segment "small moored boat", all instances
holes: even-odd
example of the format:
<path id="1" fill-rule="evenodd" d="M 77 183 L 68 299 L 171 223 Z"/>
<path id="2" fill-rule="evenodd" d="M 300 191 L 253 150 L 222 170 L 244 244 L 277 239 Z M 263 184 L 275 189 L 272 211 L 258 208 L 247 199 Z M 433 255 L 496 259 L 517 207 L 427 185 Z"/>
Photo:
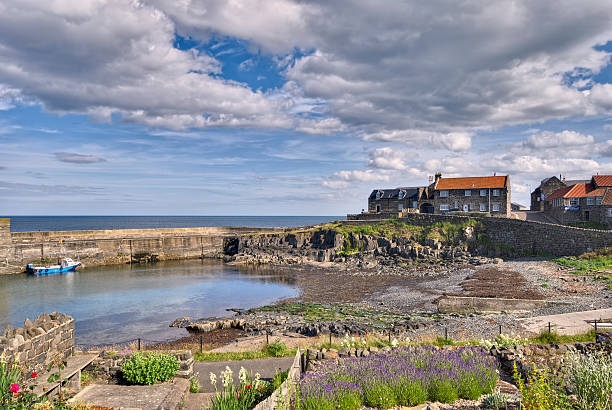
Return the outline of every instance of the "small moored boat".
<path id="1" fill-rule="evenodd" d="M 74 261 L 70 258 L 63 258 L 60 265 L 40 266 L 34 266 L 34 264 L 28 264 L 26 270 L 30 273 L 36 275 L 44 275 L 62 273 L 76 270 L 82 263 Z"/>

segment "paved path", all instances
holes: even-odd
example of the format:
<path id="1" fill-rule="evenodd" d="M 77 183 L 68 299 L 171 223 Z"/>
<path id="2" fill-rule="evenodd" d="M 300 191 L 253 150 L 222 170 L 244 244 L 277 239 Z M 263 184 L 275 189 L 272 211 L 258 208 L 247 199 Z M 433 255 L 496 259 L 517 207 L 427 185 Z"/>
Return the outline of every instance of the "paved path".
<path id="1" fill-rule="evenodd" d="M 163 409 L 176 409 L 189 388 L 189 382 L 185 379 L 178 378 L 171 382 L 146 386 L 103 385 L 93 384 L 88 386 L 76 395 L 70 402 L 79 402 L 104 407 L 128 409 L 154 410 Z"/>
<path id="2" fill-rule="evenodd" d="M 553 330 L 559 334 L 564 335 L 569 335 L 585 333 L 595 327 L 585 322 L 588 320 L 604 320 L 609 322 L 612 317 L 612 308 L 605 309 L 577 312 L 554 315 L 542 316 L 520 319 L 521 324 L 528 332 L 538 333 L 548 328 L 548 323 L 550 322 Z"/>
<path id="3" fill-rule="evenodd" d="M 216 373 L 218 379 L 220 379 L 220 374 L 228 365 L 233 372 L 234 381 L 238 380 L 239 369 L 243 366 L 254 377 L 255 373 L 259 373 L 263 379 L 272 379 L 277 373 L 288 370 L 291 366 L 295 356 L 290 357 L 254 359 L 250 360 L 215 362 L 194 362 L 194 373 L 199 373 L 200 388 L 200 392 L 205 393 L 215 392 L 214 388 L 210 382 L 210 372 Z M 218 381 L 218 388 L 220 385 Z"/>

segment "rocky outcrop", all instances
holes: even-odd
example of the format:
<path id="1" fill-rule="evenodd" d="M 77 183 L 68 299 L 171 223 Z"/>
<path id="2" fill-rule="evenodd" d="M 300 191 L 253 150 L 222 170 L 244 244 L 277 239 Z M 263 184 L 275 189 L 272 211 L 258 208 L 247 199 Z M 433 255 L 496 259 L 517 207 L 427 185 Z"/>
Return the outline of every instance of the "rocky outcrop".
<path id="1" fill-rule="evenodd" d="M 241 236 L 227 238 L 224 243 L 224 261 L 228 262 L 250 264 L 280 264 L 284 265 L 301 264 L 312 262 L 335 262 L 347 268 L 377 268 L 387 271 L 392 271 L 404 266 L 422 263 L 433 265 L 437 264 L 446 266 L 450 263 L 479 265 L 483 263 L 491 263 L 491 259 L 472 254 L 478 249 L 471 227 L 467 227 L 471 232 L 465 232 L 463 241 L 447 243 L 437 239 L 429 238 L 419 241 L 403 237 L 398 237 L 391 239 L 360 234 L 345 234 L 329 229 L 291 233 L 265 234 Z"/>

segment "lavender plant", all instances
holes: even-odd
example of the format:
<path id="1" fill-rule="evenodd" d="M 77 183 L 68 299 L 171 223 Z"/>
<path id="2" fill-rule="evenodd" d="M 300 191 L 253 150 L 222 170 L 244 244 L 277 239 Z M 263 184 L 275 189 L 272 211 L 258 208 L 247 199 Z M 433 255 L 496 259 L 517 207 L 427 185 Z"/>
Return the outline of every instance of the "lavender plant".
<path id="1" fill-rule="evenodd" d="M 479 347 L 467 347 L 448 350 L 441 350 L 432 346 L 407 346 L 396 348 L 387 354 L 372 355 L 367 357 L 346 359 L 339 364 L 333 363 L 324 364 L 316 370 L 305 374 L 300 381 L 298 401 L 300 409 L 342 408 L 356 409 L 363 405 L 384 409 L 399 405 L 413 406 L 429 400 L 447 402 L 452 402 L 459 398 L 474 399 L 493 391 L 497 378 L 496 360 Z"/>

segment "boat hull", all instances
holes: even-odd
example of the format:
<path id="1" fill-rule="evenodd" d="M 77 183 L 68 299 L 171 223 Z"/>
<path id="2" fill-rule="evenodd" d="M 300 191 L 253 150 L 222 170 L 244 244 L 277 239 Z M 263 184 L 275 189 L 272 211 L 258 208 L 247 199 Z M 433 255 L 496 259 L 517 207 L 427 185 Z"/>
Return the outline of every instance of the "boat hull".
<path id="1" fill-rule="evenodd" d="M 75 265 L 60 267 L 62 266 L 42 267 L 32 267 L 28 266 L 27 271 L 31 274 L 36 276 L 40 276 L 58 274 L 74 271 L 82 264 L 80 263 L 73 264 Z"/>

